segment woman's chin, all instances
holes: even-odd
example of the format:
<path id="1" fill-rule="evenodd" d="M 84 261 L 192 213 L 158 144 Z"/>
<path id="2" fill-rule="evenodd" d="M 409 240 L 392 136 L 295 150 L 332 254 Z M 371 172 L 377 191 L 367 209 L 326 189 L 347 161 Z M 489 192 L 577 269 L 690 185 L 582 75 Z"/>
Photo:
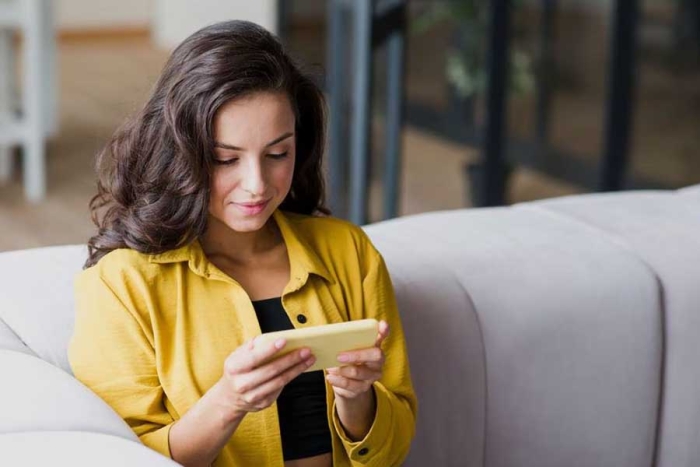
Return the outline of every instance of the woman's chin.
<path id="1" fill-rule="evenodd" d="M 241 233 L 254 232 L 263 228 L 266 224 L 270 217 L 270 215 L 260 215 L 245 217 L 238 217 L 226 219 L 226 224 L 230 229 Z"/>

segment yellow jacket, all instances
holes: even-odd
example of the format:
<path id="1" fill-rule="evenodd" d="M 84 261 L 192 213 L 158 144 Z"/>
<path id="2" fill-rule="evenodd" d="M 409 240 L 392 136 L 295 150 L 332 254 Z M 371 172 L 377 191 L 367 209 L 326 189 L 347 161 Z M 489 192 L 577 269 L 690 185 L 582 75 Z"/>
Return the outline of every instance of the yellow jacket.
<path id="1" fill-rule="evenodd" d="M 197 402 L 222 375 L 224 360 L 239 344 L 261 333 L 251 301 L 241 286 L 208 261 L 197 241 L 190 245 L 158 255 L 149 255 L 126 249 L 114 250 L 77 277 L 75 330 L 69 346 L 69 359 L 75 376 L 107 402 L 128 423 L 144 444 L 169 457 L 168 429 Z M 382 380 L 374 384 L 377 406 L 374 423 L 365 439 L 354 443 L 345 436 L 334 409 L 334 392 L 326 385 L 329 426 L 332 434 L 333 460 L 336 467 L 367 465 L 384 467 L 398 465 L 404 460 L 414 435 L 417 403 L 411 382 L 404 337 L 389 276 L 383 260 L 361 229 L 342 220 L 277 212 L 274 216 L 286 244 L 291 266 L 290 280 L 282 295 L 283 306 L 296 328 L 368 318 L 384 319 L 390 324 L 390 334 L 383 346 L 386 358 Z M 277 409 L 275 404 L 268 409 L 247 415 L 218 457 L 214 466 L 283 466 Z M 307 318 L 304 324 L 299 323 L 299 314 Z"/>

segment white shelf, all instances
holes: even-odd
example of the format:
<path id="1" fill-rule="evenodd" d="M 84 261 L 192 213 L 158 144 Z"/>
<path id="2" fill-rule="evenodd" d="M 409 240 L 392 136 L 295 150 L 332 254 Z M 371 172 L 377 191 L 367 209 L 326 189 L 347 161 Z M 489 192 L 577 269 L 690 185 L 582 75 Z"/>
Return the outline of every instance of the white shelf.
<path id="1" fill-rule="evenodd" d="M 55 128 L 55 104 L 54 99 L 55 87 L 55 41 L 52 17 L 54 0 L 0 0 L 0 28 L 3 32 L 0 42 L 0 102 L 0 148 L 5 154 L 8 146 L 22 146 L 24 185 L 26 197 L 33 202 L 43 200 L 46 191 L 45 140 L 44 128 L 51 129 Z M 16 60 L 9 31 L 20 31 L 25 39 L 21 52 L 22 56 L 20 60 Z M 13 95 L 17 87 L 29 91 L 19 104 L 21 108 L 18 115 L 13 113 Z M 23 68 L 21 86 L 17 86 L 13 79 L 16 68 L 20 63 Z M 7 173 L 7 159 L 5 156 L 0 172 Z"/>
<path id="2" fill-rule="evenodd" d="M 22 121 L 18 118 L 0 114 L 0 146 L 11 146 L 21 144 L 24 142 L 26 133 L 26 128 Z"/>

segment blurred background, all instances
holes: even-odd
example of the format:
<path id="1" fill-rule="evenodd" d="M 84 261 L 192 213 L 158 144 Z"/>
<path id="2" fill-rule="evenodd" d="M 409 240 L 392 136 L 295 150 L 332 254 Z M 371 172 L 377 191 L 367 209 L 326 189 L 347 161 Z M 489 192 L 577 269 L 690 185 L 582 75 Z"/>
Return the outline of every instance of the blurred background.
<path id="1" fill-rule="evenodd" d="M 254 21 L 276 32 L 293 56 L 300 60 L 327 92 L 331 108 L 329 155 L 329 189 L 335 214 L 362 223 L 429 211 L 509 204 L 570 194 L 623 189 L 666 189 L 700 183 L 700 7 L 697 0 L 466 0 L 438 1 L 344 0 L 0 0 L 0 251 L 70 243 L 84 243 L 93 232 L 87 205 L 95 190 L 93 159 L 115 129 L 144 103 L 171 49 L 196 29 L 219 20 L 236 18 Z"/>

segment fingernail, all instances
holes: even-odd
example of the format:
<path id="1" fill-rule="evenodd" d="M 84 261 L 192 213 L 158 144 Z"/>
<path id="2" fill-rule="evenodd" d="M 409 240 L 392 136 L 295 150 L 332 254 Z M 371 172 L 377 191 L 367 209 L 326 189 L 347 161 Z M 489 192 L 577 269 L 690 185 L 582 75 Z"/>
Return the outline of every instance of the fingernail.
<path id="1" fill-rule="evenodd" d="M 338 355 L 337 360 L 340 362 L 344 362 L 342 363 L 348 362 L 350 361 L 350 357 L 348 355 L 344 354 L 339 354 L 341 355 Z"/>
<path id="2" fill-rule="evenodd" d="M 310 349 L 306 348 L 305 348 L 300 351 L 300 356 L 302 359 L 306 359 L 311 353 Z"/>
<path id="3" fill-rule="evenodd" d="M 313 356 L 307 360 L 307 366 L 310 367 L 316 362 L 316 358 Z"/>
<path id="4" fill-rule="evenodd" d="M 339 384 L 341 380 L 342 379 L 338 376 L 334 375 L 327 375 L 327 382 L 328 380 L 330 384 L 335 385 Z"/>
<path id="5" fill-rule="evenodd" d="M 274 342 L 274 346 L 278 349 L 280 349 L 285 346 L 286 341 L 283 339 L 278 339 L 278 340 Z"/>

